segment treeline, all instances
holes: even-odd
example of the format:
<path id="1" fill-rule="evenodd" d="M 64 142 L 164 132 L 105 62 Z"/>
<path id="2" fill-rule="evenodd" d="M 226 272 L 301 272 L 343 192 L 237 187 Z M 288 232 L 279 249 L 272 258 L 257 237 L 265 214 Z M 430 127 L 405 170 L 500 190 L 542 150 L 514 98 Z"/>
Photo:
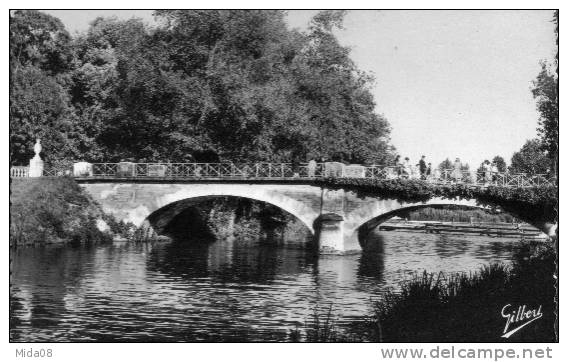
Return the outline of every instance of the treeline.
<path id="1" fill-rule="evenodd" d="M 288 29 L 284 11 L 190 10 L 161 10 L 154 13 L 159 25 L 151 29 L 138 19 L 96 18 L 87 31 L 73 38 L 58 18 L 36 11 L 14 11 L 10 18 L 10 164 L 15 165 L 27 164 L 33 153 L 32 148 L 36 138 L 42 138 L 44 160 L 52 164 L 82 160 L 93 162 L 142 161 L 200 162 L 229 161 L 264 161 L 289 162 L 320 158 L 357 163 L 384 163 L 391 158 L 390 128 L 386 119 L 375 112 L 375 102 L 370 91 L 373 79 L 357 68 L 349 56 L 349 49 L 340 45 L 332 31 L 341 27 L 344 11 L 323 11 L 316 15 L 305 32 Z"/>
<path id="2" fill-rule="evenodd" d="M 501 222 L 511 223 L 517 221 L 512 215 L 506 213 L 502 213 L 477 209 L 464 209 L 463 207 L 452 205 L 446 205 L 439 207 L 428 207 L 410 211 L 396 215 L 400 217 L 415 221 L 449 221 L 458 222 L 492 222 L 496 223 Z"/>
<path id="3" fill-rule="evenodd" d="M 555 175 L 558 179 L 559 149 L 559 99 L 558 95 L 559 88 L 558 65 L 559 13 L 556 9 L 551 20 L 555 27 L 556 49 L 556 58 L 554 62 L 541 61 L 541 70 L 532 84 L 531 91 L 535 100 L 539 117 L 537 131 L 538 137 L 534 139 L 526 141 L 519 151 L 514 153 L 511 160 L 510 172 L 515 172 L 533 174 L 544 174 Z"/>

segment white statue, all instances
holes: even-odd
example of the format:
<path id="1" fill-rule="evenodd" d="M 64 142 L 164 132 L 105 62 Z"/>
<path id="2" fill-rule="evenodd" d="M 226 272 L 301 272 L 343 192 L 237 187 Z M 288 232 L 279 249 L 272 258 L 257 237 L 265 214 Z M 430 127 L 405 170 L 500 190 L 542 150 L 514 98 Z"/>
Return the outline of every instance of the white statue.
<path id="1" fill-rule="evenodd" d="M 39 155 L 42 150 L 40 139 L 36 139 L 36 145 L 35 143 L 34 148 L 35 156 L 30 160 L 29 167 L 29 177 L 40 177 L 43 175 L 43 171 L 44 165 Z"/>
<path id="2" fill-rule="evenodd" d="M 34 146 L 34 150 L 35 154 L 34 159 L 40 158 L 40 156 L 39 155 L 42 150 L 41 142 L 39 138 L 37 138 Z"/>

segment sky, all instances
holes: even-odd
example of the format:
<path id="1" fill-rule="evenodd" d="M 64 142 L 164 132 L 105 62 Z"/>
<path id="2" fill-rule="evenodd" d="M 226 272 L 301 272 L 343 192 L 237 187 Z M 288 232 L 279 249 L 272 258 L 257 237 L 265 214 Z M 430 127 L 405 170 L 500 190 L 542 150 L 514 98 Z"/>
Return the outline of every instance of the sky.
<path id="1" fill-rule="evenodd" d="M 499 155 L 509 163 L 511 157 L 528 139 L 535 138 L 538 119 L 535 102 L 530 91 L 532 82 L 540 71 L 540 60 L 554 60 L 556 49 L 552 11 L 535 10 L 411 11 L 407 10 L 393 11 L 351 10 L 344 19 L 344 29 L 336 32 L 340 43 L 351 48 L 351 56 L 358 68 L 374 75 L 375 83 L 372 89 L 376 103 L 376 111 L 386 117 L 392 127 L 391 140 L 400 155 L 416 163 L 422 155 L 426 155 L 428 161 L 436 165 L 447 157 L 454 159 L 458 157 L 476 168 L 483 160 Z M 99 16 L 138 17 L 152 25 L 156 25 L 151 10 L 83 10 L 79 11 L 51 10 L 45 12 L 60 18 L 72 35 L 86 30 L 90 21 Z M 287 20 L 290 27 L 305 30 L 311 17 L 318 11 L 297 10 L 288 12 Z"/>

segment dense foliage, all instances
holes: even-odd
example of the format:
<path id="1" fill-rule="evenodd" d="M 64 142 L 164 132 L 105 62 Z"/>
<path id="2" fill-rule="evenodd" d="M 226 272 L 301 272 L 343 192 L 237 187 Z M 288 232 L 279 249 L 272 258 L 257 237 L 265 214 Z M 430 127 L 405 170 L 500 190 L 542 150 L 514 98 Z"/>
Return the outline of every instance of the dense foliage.
<path id="1" fill-rule="evenodd" d="M 505 161 L 503 157 L 496 155 L 492 160 L 492 162 L 494 162 L 497 168 L 498 172 L 500 172 L 502 173 L 507 171 L 507 166 Z"/>
<path id="2" fill-rule="evenodd" d="M 558 306 L 555 301 L 557 297 L 557 248 L 550 242 L 520 241 L 513 249 L 513 261 L 511 267 L 500 264 L 489 264 L 474 272 L 449 274 L 424 272 L 415 274 L 413 278 L 403 281 L 397 289 L 388 289 L 373 305 L 373 312 L 363 321 L 352 322 L 347 328 L 340 328 L 338 324 L 339 318 L 333 311 L 332 306 L 320 308 L 316 305 L 312 315 L 301 327 L 289 330 L 289 339 L 294 342 L 383 342 L 387 343 L 462 342 L 502 342 L 504 322 L 499 313 L 509 303 L 512 311 L 523 304 L 532 310 L 541 307 L 542 316 L 538 322 L 509 337 L 508 342 L 554 342 L 558 340 L 557 329 Z M 456 329 L 456 321 L 460 321 L 460 327 Z M 511 331 L 520 323 L 506 330 Z"/>
<path id="3" fill-rule="evenodd" d="M 69 101 L 68 89 L 69 73 L 72 65 L 71 38 L 59 20 L 38 12 L 20 12 L 16 11 L 10 22 L 10 104 L 9 113 L 10 135 L 10 159 L 12 164 L 26 164 L 33 153 L 32 149 L 36 137 L 41 137 L 52 158 L 71 157 L 75 141 L 72 137 L 75 133 L 73 109 Z"/>
<path id="4" fill-rule="evenodd" d="M 445 160 L 440 163 L 437 167 L 437 169 L 442 170 L 453 170 L 454 168 L 454 162 L 452 161 L 448 158 L 445 159 Z M 468 163 L 462 163 L 461 166 L 461 170 L 464 171 L 469 171 L 469 167 L 470 168 Z"/>
<path id="5" fill-rule="evenodd" d="M 509 214 L 485 209 L 464 209 L 463 207 L 456 205 L 442 205 L 444 206 L 426 207 L 420 208 L 416 210 L 406 210 L 396 215 L 409 220 L 424 221 L 469 222 L 502 222 L 511 223 L 515 222 L 515 218 Z"/>
<path id="6" fill-rule="evenodd" d="M 537 110 L 539 114 L 538 126 L 537 130 L 538 134 L 538 139 L 527 140 L 520 150 L 512 155 L 510 171 L 522 173 L 538 173 L 558 176 L 559 129 L 558 76 L 557 70 L 558 58 L 558 11 L 555 11 L 552 21 L 554 22 L 557 48 L 556 55 L 556 61 L 553 65 L 545 61 L 541 61 L 541 70 L 532 84 L 531 92 L 536 101 Z"/>
<path id="7" fill-rule="evenodd" d="M 93 243 L 110 241 L 112 237 L 111 230 L 101 231 L 99 225 L 103 220 L 108 221 L 109 217 L 102 212 L 100 208 L 76 182 L 69 178 L 14 180 L 11 185 L 10 204 L 10 245 L 15 246 L 19 245 L 61 243 Z"/>
<path id="8" fill-rule="evenodd" d="M 141 161 L 306 161 L 312 157 L 354 162 L 382 163 L 391 158 L 388 121 L 375 112 L 375 103 L 369 90 L 373 80 L 357 68 L 349 57 L 349 49 L 340 45 L 333 33 L 342 23 L 343 11 L 324 11 L 316 15 L 305 32 L 287 29 L 284 11 L 190 10 L 163 10 L 154 12 L 160 26 L 150 30 L 138 19 L 122 21 L 115 18 L 97 18 L 87 31 L 72 39 L 59 20 L 37 11 L 14 11 L 10 19 L 10 135 L 12 164 L 27 164 L 36 136 L 43 140 L 43 158 L 52 164 L 54 160 L 112 162 L 127 159 Z"/>
<path id="9" fill-rule="evenodd" d="M 550 174 L 552 162 L 543 150 L 542 142 L 536 138 L 532 140 L 527 140 L 526 142 L 519 151 L 514 153 L 511 159 L 511 163 L 509 171 L 513 173 L 540 174 Z"/>
<path id="10" fill-rule="evenodd" d="M 555 277 L 556 271 L 555 263 L 557 256 L 553 243 L 527 243 L 523 242 L 515 248 L 512 268 L 497 264 L 485 266 L 478 272 L 469 275 L 459 274 L 446 276 L 424 273 L 402 284 L 400 292 L 388 291 L 375 306 L 374 315 L 367 331 L 367 339 L 380 342 L 493 342 L 504 341 L 501 337 L 504 319 L 496 318 L 503 307 L 510 303 L 513 308 L 524 305 L 532 309 L 541 306 L 543 315 L 538 322 L 511 336 L 507 341 L 516 342 L 557 342 L 555 327 L 558 308 L 555 303 L 556 287 Z M 461 321 L 462 327 L 456 328 L 456 321 Z"/>
<path id="11" fill-rule="evenodd" d="M 539 122 L 538 133 L 542 142 L 542 148 L 554 164 L 558 153 L 559 141 L 559 122 L 558 93 L 558 78 L 556 74 L 548 68 L 547 64 L 543 62 L 541 71 L 533 83 L 532 93 L 537 102 L 537 109 L 540 115 Z"/>
<path id="12" fill-rule="evenodd" d="M 523 220 L 531 223 L 554 222 L 558 220 L 558 189 L 554 187 L 513 188 L 493 186 L 483 188 L 464 184 L 457 184 L 439 185 L 420 180 L 412 180 L 398 179 L 390 180 L 349 178 L 337 179 L 330 178 L 321 182 L 326 186 L 333 188 L 343 188 L 354 191 L 360 196 L 395 198 L 404 202 L 417 202 L 426 201 L 434 197 L 441 197 L 449 199 L 463 198 L 468 199 L 474 199 L 482 206 L 487 206 L 499 208 L 518 217 Z"/>
<path id="13" fill-rule="evenodd" d="M 532 93 L 537 103 L 537 109 L 539 113 L 539 126 L 537 129 L 540 140 L 541 149 L 545 152 L 549 160 L 550 167 L 557 176 L 559 144 L 559 103 L 558 92 L 559 82 L 557 70 L 558 60 L 558 20 L 559 13 L 556 9 L 552 20 L 555 26 L 556 43 L 557 47 L 555 64 L 549 64 L 544 61 L 541 64 L 541 70 L 537 77 L 533 82 Z"/>

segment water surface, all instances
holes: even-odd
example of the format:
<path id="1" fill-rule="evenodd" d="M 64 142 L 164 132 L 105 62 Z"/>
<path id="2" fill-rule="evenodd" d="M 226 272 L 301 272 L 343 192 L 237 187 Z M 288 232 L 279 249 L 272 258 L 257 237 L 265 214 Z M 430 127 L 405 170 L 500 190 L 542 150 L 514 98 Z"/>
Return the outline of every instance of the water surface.
<path id="1" fill-rule="evenodd" d="M 399 283 L 417 272 L 471 272 L 490 262 L 510 263 L 514 240 L 487 237 L 396 232 L 381 232 L 375 236 L 375 248 L 360 254 L 344 256 L 319 256 L 297 245 L 267 245 L 251 240 L 220 240 L 206 245 L 188 241 L 145 244 L 117 243 L 97 246 L 24 248 L 13 251 L 11 318 L 10 339 L 14 342 L 100 341 L 286 341 L 289 332 L 308 318 L 316 305 L 321 308 L 331 305 L 343 324 L 369 313 L 372 300 L 377 298 L 388 288 L 397 288 Z"/>

